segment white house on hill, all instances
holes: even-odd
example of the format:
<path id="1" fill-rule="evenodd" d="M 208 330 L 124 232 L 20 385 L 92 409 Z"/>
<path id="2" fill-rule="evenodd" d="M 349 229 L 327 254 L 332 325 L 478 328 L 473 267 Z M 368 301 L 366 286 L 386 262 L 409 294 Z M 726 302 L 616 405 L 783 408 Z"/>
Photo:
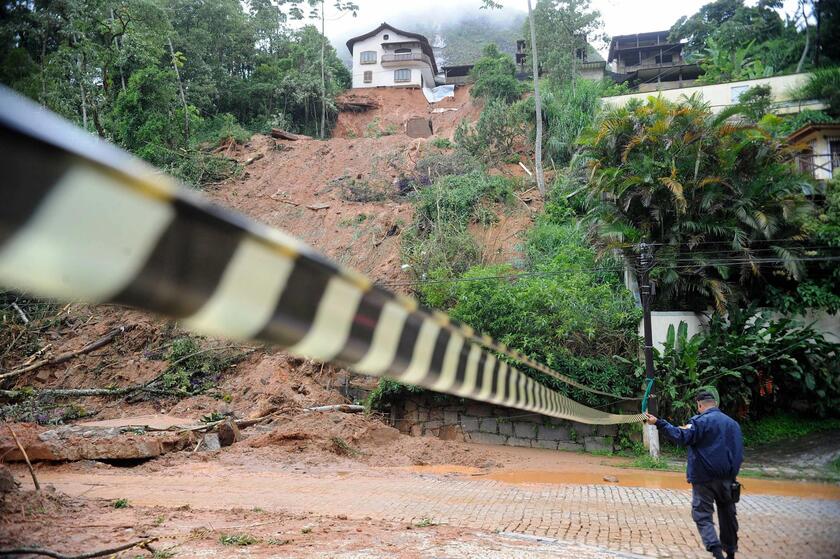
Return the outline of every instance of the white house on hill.
<path id="1" fill-rule="evenodd" d="M 435 87 L 435 77 L 438 72 L 432 48 L 427 38 L 419 34 L 399 30 L 383 22 L 379 27 L 365 34 L 349 39 L 346 44 L 353 57 L 352 72 L 352 88 L 383 87 Z"/>

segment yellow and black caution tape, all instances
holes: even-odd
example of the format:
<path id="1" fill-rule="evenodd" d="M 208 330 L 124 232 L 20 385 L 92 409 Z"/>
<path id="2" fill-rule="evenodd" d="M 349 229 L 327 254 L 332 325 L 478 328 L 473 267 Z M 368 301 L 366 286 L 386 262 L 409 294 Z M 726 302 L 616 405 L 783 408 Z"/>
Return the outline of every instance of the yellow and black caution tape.
<path id="1" fill-rule="evenodd" d="M 254 339 L 275 343 L 295 355 L 340 364 L 362 374 L 393 377 L 401 382 L 457 396 L 591 424 L 616 424 L 642 421 L 642 415 L 615 415 L 584 406 L 532 379 L 494 355 L 499 354 L 587 391 L 613 396 L 585 386 L 450 319 L 446 314 L 421 310 L 413 299 L 391 293 L 356 273 L 338 266 L 296 239 L 213 204 L 120 149 L 99 140 L 5 88 L 0 88 L 0 157 L 3 173 L 0 204 L 0 285 L 48 298 L 96 303 L 119 303 L 173 317 L 198 333 L 243 340 Z"/>

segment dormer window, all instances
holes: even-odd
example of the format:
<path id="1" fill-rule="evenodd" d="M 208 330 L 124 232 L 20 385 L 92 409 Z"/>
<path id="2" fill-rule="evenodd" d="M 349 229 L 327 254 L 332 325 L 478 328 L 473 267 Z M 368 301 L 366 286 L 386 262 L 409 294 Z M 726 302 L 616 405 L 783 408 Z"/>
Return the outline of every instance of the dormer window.
<path id="1" fill-rule="evenodd" d="M 377 55 L 376 51 L 362 51 L 360 54 L 360 64 L 376 64 L 377 60 Z"/>
<path id="2" fill-rule="evenodd" d="M 383 40 L 389 40 L 389 34 L 384 34 L 383 36 Z"/>

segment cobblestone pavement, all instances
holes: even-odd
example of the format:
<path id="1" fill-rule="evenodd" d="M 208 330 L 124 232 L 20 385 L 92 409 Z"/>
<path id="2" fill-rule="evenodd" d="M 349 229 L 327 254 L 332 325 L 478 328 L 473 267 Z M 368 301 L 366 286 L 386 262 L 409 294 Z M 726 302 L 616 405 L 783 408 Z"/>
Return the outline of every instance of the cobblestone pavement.
<path id="1" fill-rule="evenodd" d="M 187 503 L 196 508 L 260 507 L 264 509 L 317 514 L 345 514 L 352 518 L 370 518 L 412 523 L 435 522 L 487 532 L 507 532 L 558 539 L 544 544 L 555 548 L 558 557 L 621 558 L 634 556 L 696 558 L 710 557 L 702 550 L 690 514 L 689 491 L 596 485 L 544 484 L 522 485 L 462 476 L 420 474 L 378 470 L 371 471 L 295 474 L 285 471 L 257 471 L 206 464 L 200 470 L 179 471 L 178 467 L 162 472 L 124 473 L 117 471 L 90 473 L 59 471 L 38 473 L 42 480 L 71 495 L 106 499 L 125 498 L 139 505 L 176 507 Z M 769 559 L 791 557 L 817 559 L 840 558 L 840 501 L 781 496 L 745 495 L 739 505 L 740 535 L 740 558 Z M 570 551 L 562 555 L 564 544 Z"/>

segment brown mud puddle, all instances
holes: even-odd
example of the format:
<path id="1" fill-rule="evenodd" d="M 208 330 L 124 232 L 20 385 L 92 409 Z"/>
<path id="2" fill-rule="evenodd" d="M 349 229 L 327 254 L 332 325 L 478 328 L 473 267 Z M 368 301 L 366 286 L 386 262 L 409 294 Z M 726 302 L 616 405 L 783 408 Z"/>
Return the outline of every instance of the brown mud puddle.
<path id="1" fill-rule="evenodd" d="M 578 471 L 502 469 L 490 472 L 476 468 L 454 465 L 433 465 L 431 466 L 416 466 L 404 469 L 416 473 L 445 474 L 457 474 L 514 484 L 536 484 L 613 485 L 659 489 L 686 490 L 690 488 L 683 473 L 670 472 L 627 471 L 615 468 L 595 468 L 587 472 Z M 819 499 L 840 500 L 840 486 L 831 484 L 746 478 L 741 480 L 744 495 L 758 494 L 763 495 L 788 496 Z M 604 477 L 619 481 L 609 481 Z"/>

